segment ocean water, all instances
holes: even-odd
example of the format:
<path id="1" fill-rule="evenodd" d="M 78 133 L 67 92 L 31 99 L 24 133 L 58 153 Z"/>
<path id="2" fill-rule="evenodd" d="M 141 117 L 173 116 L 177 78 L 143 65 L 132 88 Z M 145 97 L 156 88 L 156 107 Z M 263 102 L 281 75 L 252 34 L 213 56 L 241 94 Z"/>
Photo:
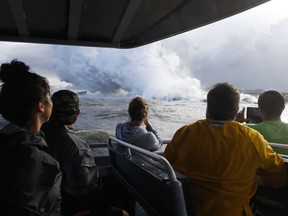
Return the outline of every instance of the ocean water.
<path id="1" fill-rule="evenodd" d="M 80 105 L 81 113 L 76 123 L 75 128 L 81 132 L 79 133 L 84 135 L 84 138 L 90 142 L 101 141 L 106 139 L 107 135 L 114 135 L 117 123 L 124 122 L 129 120 L 128 111 L 128 106 L 130 99 L 104 99 L 86 98 L 80 98 Z M 201 119 L 205 118 L 206 106 L 206 102 L 202 101 L 194 102 L 196 101 L 182 100 L 147 100 L 149 105 L 149 121 L 152 126 L 157 132 L 160 137 L 165 140 L 170 140 L 173 136 L 177 129 L 186 124 L 189 124 Z M 250 106 L 257 106 L 255 99 L 247 100 L 247 97 L 243 97 L 240 105 L 240 109 Z M 288 108 L 286 108 L 282 115 L 282 120 L 288 122 Z"/>
<path id="2" fill-rule="evenodd" d="M 117 123 L 121 122 L 125 122 L 129 120 L 128 111 L 128 106 L 130 99 L 106 99 L 84 98 L 80 98 L 80 115 L 74 127 L 86 135 L 86 139 L 99 141 L 98 137 L 103 138 L 100 136 L 110 135 L 114 135 Z M 206 102 L 193 102 L 185 100 L 147 100 L 149 105 L 149 122 L 161 138 L 166 140 L 171 138 L 177 129 L 185 124 L 190 123 L 205 117 Z"/>
<path id="3" fill-rule="evenodd" d="M 107 142 L 109 135 L 114 135 L 116 124 L 120 122 L 124 122 L 129 120 L 129 118 L 127 110 L 130 99 L 126 98 L 110 99 L 97 98 L 92 96 L 83 95 L 79 95 L 80 99 L 80 114 L 74 128 L 78 131 L 79 135 L 89 143 L 103 143 Z M 170 140 L 177 129 L 186 124 L 192 123 L 200 119 L 205 118 L 206 102 L 201 101 L 179 100 L 166 100 L 148 99 L 149 109 L 149 121 L 160 137 L 165 140 Z M 240 109 L 249 106 L 256 106 L 256 99 L 250 96 L 244 95 L 241 100 Z M 288 108 L 286 108 L 282 115 L 282 120 L 288 122 Z M 5 121 L 0 117 L 0 127 L 5 126 Z"/>

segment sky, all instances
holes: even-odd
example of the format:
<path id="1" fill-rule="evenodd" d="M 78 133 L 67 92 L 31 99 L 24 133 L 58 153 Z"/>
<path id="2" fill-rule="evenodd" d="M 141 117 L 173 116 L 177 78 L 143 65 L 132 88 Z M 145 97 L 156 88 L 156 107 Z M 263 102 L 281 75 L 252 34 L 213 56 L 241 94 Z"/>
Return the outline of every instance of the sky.
<path id="1" fill-rule="evenodd" d="M 121 96 L 140 95 L 149 98 L 179 98 L 196 100 L 203 97 L 206 89 L 219 82 L 230 82 L 240 89 L 277 89 L 283 92 L 288 92 L 288 60 L 288 0 L 273 0 L 262 5 L 223 20 L 180 35 L 138 48 L 126 50 L 84 47 L 0 42 L 0 63 L 6 63 L 16 58 L 28 64 L 33 71 L 48 78 L 53 91 L 65 88 L 77 91 L 86 90 L 93 95 L 104 96 L 108 95 Z"/>

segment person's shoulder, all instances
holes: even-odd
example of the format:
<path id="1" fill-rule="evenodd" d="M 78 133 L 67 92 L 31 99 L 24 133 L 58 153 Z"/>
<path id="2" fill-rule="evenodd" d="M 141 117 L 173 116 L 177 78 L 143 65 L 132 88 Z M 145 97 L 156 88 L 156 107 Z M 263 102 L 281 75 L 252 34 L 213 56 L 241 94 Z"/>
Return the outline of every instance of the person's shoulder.
<path id="1" fill-rule="evenodd" d="M 40 161 L 44 164 L 51 165 L 57 167 L 59 167 L 59 165 L 55 158 L 52 157 L 48 152 L 48 148 L 47 143 L 42 136 L 41 136 L 37 134 L 33 135 L 32 133 L 28 133 L 24 135 L 24 139 L 22 139 L 21 143 L 18 147 L 17 151 L 22 152 L 22 154 L 26 159 L 27 161 L 31 161 L 28 163 L 33 163 L 35 166 Z"/>
<path id="2" fill-rule="evenodd" d="M 88 149 L 89 147 L 89 146 L 84 139 L 83 139 L 73 130 L 67 130 L 65 134 L 62 138 L 66 145 L 74 146 L 74 148 L 79 149 Z"/>
<path id="3" fill-rule="evenodd" d="M 263 122 L 255 123 L 247 123 L 246 125 L 251 128 L 257 128 L 262 127 L 268 124 L 267 123 L 266 121 L 261 121 Z"/>
<path id="4" fill-rule="evenodd" d="M 197 131 L 207 127 L 211 126 L 212 121 L 208 119 L 201 119 L 196 121 L 185 125 L 180 128 L 179 131 Z"/>
<path id="5" fill-rule="evenodd" d="M 245 138 L 250 139 L 251 142 L 258 145 L 261 143 L 265 143 L 266 145 L 266 142 L 261 132 L 262 130 L 260 129 L 264 127 L 263 126 L 262 121 L 261 123 L 251 124 L 241 124 L 240 122 L 240 128 L 239 126 L 240 131 L 242 131 L 245 136 Z"/>
<path id="6" fill-rule="evenodd" d="M 116 133 L 116 137 L 118 133 L 119 134 L 123 134 L 121 136 L 124 134 L 136 134 L 138 130 L 138 127 L 131 127 L 129 123 L 127 122 L 123 122 L 125 123 L 119 123 L 117 124 L 115 129 Z"/>
<path id="7" fill-rule="evenodd" d="M 194 122 L 193 122 L 186 124 L 179 128 L 179 130 L 183 130 L 196 127 L 203 126 L 208 124 L 209 120 L 205 119 L 200 119 L 202 120 L 197 120 Z"/>
<path id="8" fill-rule="evenodd" d="M 64 125 L 60 125 L 54 124 L 46 123 L 42 125 L 41 129 L 44 133 L 46 135 L 50 136 L 50 135 L 52 136 L 56 134 L 59 134 L 66 133 L 66 129 Z"/>
<path id="9" fill-rule="evenodd" d="M 147 132 L 140 135 L 133 141 L 134 145 L 135 145 L 144 149 L 151 151 L 156 151 L 161 148 L 162 145 L 155 135 L 151 132 Z"/>
<path id="10" fill-rule="evenodd" d="M 158 140 L 155 134 L 151 131 L 146 131 L 142 133 L 143 134 L 139 136 L 146 137 L 147 139 L 154 140 L 152 141 L 156 140 L 158 141 Z"/>
<path id="11" fill-rule="evenodd" d="M 230 126 L 237 128 L 239 128 L 245 130 L 250 130 L 254 128 L 254 127 L 258 127 L 256 126 L 260 124 L 261 123 L 243 123 L 236 121 L 229 121 L 231 122 Z"/>
<path id="12" fill-rule="evenodd" d="M 182 136 L 191 132 L 195 132 L 199 130 L 200 130 L 200 128 L 206 127 L 207 121 L 205 120 L 198 120 L 195 122 L 193 122 L 189 124 L 184 125 L 177 130 L 174 135 L 174 136 L 178 137 L 176 136 Z"/>
<path id="13" fill-rule="evenodd" d="M 127 126 L 129 125 L 129 122 L 121 122 L 117 123 L 116 127 L 117 125 L 117 127 L 124 126 L 124 125 Z"/>
<path id="14" fill-rule="evenodd" d="M 257 129 L 250 127 L 250 125 L 241 123 L 236 121 L 229 121 L 227 125 L 227 131 L 232 134 L 232 133 L 239 138 L 241 137 L 241 139 L 245 139 L 246 141 L 250 140 L 250 141 L 254 139 L 258 139 L 259 136 L 261 136 Z"/>
<path id="15" fill-rule="evenodd" d="M 129 123 L 128 122 L 120 122 L 116 124 L 116 129 L 119 129 L 125 127 L 126 129 L 129 125 Z"/>
<path id="16" fill-rule="evenodd" d="M 271 129 L 276 127 L 280 128 L 281 127 L 286 127 L 288 131 L 288 123 L 283 122 L 280 120 L 275 120 L 273 121 L 264 121 L 259 123 L 251 124 L 248 125 L 249 127 L 259 131 L 266 130 L 271 128 Z"/>
<path id="17" fill-rule="evenodd" d="M 50 148 L 55 148 L 59 149 L 66 148 L 70 148 L 67 146 L 71 146 L 74 143 L 73 138 L 73 133 L 70 133 L 68 129 L 65 126 L 61 125 L 60 126 L 54 125 L 56 126 L 51 125 L 53 126 L 49 126 L 46 128 L 42 128 L 42 129 L 44 133 L 45 139 L 47 143 Z"/>
<path id="18" fill-rule="evenodd" d="M 234 127 L 237 127 L 237 130 L 243 131 L 247 133 L 257 133 L 258 130 L 257 129 L 261 126 L 258 124 L 262 124 L 260 123 L 248 123 L 244 124 L 239 122 L 234 122 Z"/>

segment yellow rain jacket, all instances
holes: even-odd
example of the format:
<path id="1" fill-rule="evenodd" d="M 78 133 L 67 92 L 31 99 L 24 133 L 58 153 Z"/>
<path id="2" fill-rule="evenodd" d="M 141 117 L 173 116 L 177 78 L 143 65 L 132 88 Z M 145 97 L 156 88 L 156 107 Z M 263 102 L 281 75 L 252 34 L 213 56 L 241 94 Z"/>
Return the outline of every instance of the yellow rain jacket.
<path id="1" fill-rule="evenodd" d="M 175 170 L 192 178 L 196 210 L 198 216 L 244 216 L 242 215 L 252 216 L 252 212 L 249 206 L 250 200 L 256 192 L 257 186 L 257 174 L 259 174 L 268 185 L 275 187 L 280 187 L 286 185 L 286 168 L 282 158 L 275 153 L 260 133 L 253 129 L 234 121 L 212 121 L 207 119 L 198 121 L 192 124 L 184 126 L 177 131 L 165 150 L 164 155 L 171 164 Z"/>

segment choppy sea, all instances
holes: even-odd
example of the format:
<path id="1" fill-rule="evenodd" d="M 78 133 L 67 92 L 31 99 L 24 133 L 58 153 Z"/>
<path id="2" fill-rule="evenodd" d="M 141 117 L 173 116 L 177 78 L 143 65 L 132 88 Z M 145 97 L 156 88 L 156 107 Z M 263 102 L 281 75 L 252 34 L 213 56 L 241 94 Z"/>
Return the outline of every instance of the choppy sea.
<path id="1" fill-rule="evenodd" d="M 97 98 L 92 96 L 83 95 L 79 95 L 80 99 L 80 115 L 75 125 L 75 129 L 78 131 L 79 135 L 89 143 L 102 143 L 107 142 L 109 135 L 114 135 L 116 124 L 120 122 L 124 122 L 129 120 L 129 118 L 127 110 L 130 99 L 126 98 L 110 99 Z M 161 138 L 167 140 L 171 139 L 176 130 L 182 126 L 196 121 L 205 118 L 206 102 L 202 101 L 197 102 L 189 100 L 170 100 L 150 99 L 152 100 L 147 100 L 149 104 L 149 120 L 151 124 Z M 240 108 L 250 106 L 257 106 L 257 100 L 252 96 L 242 96 Z M 288 108 L 286 108 L 282 115 L 282 120 L 288 123 Z M 0 127 L 1 129 L 6 123 L 0 116 Z"/>

